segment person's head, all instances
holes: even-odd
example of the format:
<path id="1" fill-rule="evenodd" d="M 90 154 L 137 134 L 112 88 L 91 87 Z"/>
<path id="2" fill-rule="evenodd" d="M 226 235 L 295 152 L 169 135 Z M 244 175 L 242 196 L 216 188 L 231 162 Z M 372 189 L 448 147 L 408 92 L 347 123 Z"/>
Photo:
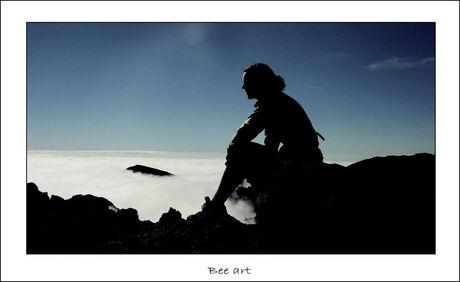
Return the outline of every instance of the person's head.
<path id="1" fill-rule="evenodd" d="M 263 99 L 281 92 L 285 88 L 285 84 L 284 79 L 280 76 L 275 74 L 271 68 L 267 65 L 262 63 L 256 63 L 250 65 L 246 67 L 243 73 L 243 84 L 242 88 L 247 92 L 248 99 Z"/>

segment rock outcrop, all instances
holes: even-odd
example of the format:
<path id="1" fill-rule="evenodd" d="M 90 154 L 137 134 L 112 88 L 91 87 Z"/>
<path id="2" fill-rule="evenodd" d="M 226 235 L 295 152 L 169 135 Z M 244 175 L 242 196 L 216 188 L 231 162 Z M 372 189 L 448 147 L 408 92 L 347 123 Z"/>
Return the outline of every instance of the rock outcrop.
<path id="1" fill-rule="evenodd" d="M 259 253 L 386 254 L 435 254 L 435 160 L 432 154 L 418 154 L 413 156 L 393 156 L 372 158 L 345 167 L 335 164 L 323 164 L 300 171 L 283 172 L 272 180 L 272 185 L 264 192 L 256 192 L 251 188 L 239 188 L 232 196 L 232 200 L 243 200 L 252 202 L 256 208 L 258 225 L 246 225 L 227 215 L 208 221 L 193 221 L 183 219 L 180 212 L 172 208 L 161 216 L 159 222 L 140 221 L 135 209 L 118 209 L 108 200 L 90 195 L 78 195 L 67 200 L 41 192 L 34 183 L 27 183 L 27 253 L 34 254 L 65 253 L 175 253 L 180 254 L 207 253 Z"/>
<path id="2" fill-rule="evenodd" d="M 159 176 L 173 176 L 174 174 L 168 172 L 153 168 L 141 165 L 137 165 L 129 167 L 126 169 L 135 172 L 139 172 L 145 174 L 149 174 Z"/>
<path id="3" fill-rule="evenodd" d="M 111 254 L 132 253 L 136 254 L 147 253 L 235 253 L 260 252 L 260 248 L 254 242 L 261 241 L 256 237 L 257 232 L 252 232 L 254 228 L 246 225 L 228 215 L 215 222 L 190 222 L 183 219 L 181 213 L 172 208 L 162 215 L 158 223 L 153 223 L 149 221 L 140 221 L 136 209 L 118 209 L 108 200 L 90 195 L 78 195 L 66 200 L 56 196 L 49 197 L 47 193 L 41 192 L 34 183 L 27 183 L 27 254 L 69 254 L 90 253 Z"/>

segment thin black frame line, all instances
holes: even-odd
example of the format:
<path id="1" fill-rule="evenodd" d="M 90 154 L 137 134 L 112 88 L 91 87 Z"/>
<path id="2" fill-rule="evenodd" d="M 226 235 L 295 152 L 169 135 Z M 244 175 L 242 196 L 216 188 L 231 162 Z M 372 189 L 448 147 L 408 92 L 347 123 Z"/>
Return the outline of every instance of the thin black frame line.
<path id="1" fill-rule="evenodd" d="M 397 23 L 401 24 L 416 23 L 437 23 L 434 21 L 393 21 L 385 22 L 381 21 L 377 22 L 368 21 L 358 22 L 351 22 L 339 21 L 335 22 L 331 21 L 319 22 L 314 21 L 310 22 L 300 21 L 294 21 L 290 22 L 284 21 L 276 22 L 278 21 L 269 21 L 265 22 L 259 21 L 238 22 L 228 21 L 222 21 L 218 22 L 212 21 L 207 22 L 205 21 L 182 21 L 184 22 L 176 21 L 153 21 L 149 22 L 143 21 L 138 22 L 132 21 L 125 21 L 127 22 L 119 21 L 113 21 L 115 22 L 105 21 L 98 22 L 92 21 L 70 21 L 66 22 L 60 21 L 53 22 L 45 21 L 27 21 L 26 24 L 33 23 L 45 23 L 54 24 L 59 23 L 64 24 L 71 23 L 80 24 L 105 24 L 103 23 L 111 24 L 115 23 L 126 24 L 143 24 L 174 23 L 182 24 L 187 23 L 197 23 L 208 24 L 212 23 L 217 24 L 221 23 L 224 24 L 285 24 L 295 23 L 300 24 L 302 23 L 307 24 L 336 24 L 340 23 L 347 24 L 356 24 L 361 23 L 382 24 Z"/>

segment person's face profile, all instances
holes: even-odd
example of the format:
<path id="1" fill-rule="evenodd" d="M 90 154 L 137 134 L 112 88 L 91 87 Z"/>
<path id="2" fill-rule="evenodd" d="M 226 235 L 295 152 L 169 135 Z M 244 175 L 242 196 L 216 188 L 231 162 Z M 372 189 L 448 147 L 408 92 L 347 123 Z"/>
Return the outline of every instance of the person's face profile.
<path id="1" fill-rule="evenodd" d="M 242 81 L 243 82 L 242 89 L 244 89 L 247 95 L 248 99 L 252 99 L 257 98 L 256 92 L 257 94 L 256 88 L 254 84 L 254 81 L 250 79 L 250 76 L 245 72 L 243 72 Z"/>

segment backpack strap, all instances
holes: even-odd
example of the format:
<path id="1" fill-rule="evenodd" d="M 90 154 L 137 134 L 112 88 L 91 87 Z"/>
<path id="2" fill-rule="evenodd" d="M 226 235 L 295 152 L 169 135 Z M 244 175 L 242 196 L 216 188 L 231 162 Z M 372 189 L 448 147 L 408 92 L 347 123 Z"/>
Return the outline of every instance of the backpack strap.
<path id="1" fill-rule="evenodd" d="M 318 132 L 316 132 L 317 135 L 324 141 L 325 141 L 325 138 Z"/>

